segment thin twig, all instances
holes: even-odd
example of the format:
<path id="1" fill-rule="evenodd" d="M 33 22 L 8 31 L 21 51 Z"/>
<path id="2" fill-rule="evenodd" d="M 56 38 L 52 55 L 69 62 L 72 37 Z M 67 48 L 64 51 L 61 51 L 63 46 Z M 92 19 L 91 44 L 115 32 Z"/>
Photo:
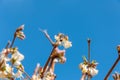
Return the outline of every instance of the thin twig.
<path id="1" fill-rule="evenodd" d="M 117 46 L 118 53 L 118 57 L 109 71 L 105 77 L 104 80 L 107 80 L 109 76 L 117 64 L 120 59 L 120 45 Z"/>
<path id="2" fill-rule="evenodd" d="M 90 66 L 90 44 L 91 40 L 89 38 L 88 41 L 88 62 Z M 88 74 L 87 79 L 90 80 L 91 78 L 90 74 L 89 76 Z"/>
<path id="3" fill-rule="evenodd" d="M 24 74 L 31 80 L 31 78 L 24 70 Z"/>
<path id="4" fill-rule="evenodd" d="M 40 31 L 44 33 L 47 38 L 50 42 L 53 47 L 54 43 L 47 32 L 47 30 L 38 29 L 40 30 Z"/>
<path id="5" fill-rule="evenodd" d="M 108 80 L 108 78 L 111 73 L 117 64 L 120 59 L 120 55 L 115 62 L 112 67 L 107 74 L 104 79 L 104 80 Z"/>
<path id="6" fill-rule="evenodd" d="M 9 47 L 10 43 L 10 42 L 9 40 L 5 48 L 6 49 Z"/>
<path id="7" fill-rule="evenodd" d="M 16 37 L 14 34 L 14 36 L 12 42 L 10 46 L 10 49 L 12 47 L 15 41 Z"/>
<path id="8" fill-rule="evenodd" d="M 88 61 L 90 64 L 90 44 L 91 40 L 89 38 L 88 40 Z"/>
<path id="9" fill-rule="evenodd" d="M 28 78 L 31 80 L 31 77 L 24 71 L 20 69 L 16 68 L 18 70 L 22 71 L 27 77 Z"/>

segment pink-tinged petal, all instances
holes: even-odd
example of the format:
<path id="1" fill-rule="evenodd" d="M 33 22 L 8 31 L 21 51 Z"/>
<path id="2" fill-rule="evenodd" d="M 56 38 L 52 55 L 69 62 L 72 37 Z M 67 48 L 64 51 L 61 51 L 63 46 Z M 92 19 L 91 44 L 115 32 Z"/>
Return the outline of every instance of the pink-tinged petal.
<path id="1" fill-rule="evenodd" d="M 22 25 L 18 28 L 17 29 L 16 31 L 20 31 L 24 30 L 24 24 Z"/>
<path id="2" fill-rule="evenodd" d="M 65 54 L 65 50 L 60 50 L 59 48 L 55 48 L 55 49 L 58 54 L 63 53 Z"/>

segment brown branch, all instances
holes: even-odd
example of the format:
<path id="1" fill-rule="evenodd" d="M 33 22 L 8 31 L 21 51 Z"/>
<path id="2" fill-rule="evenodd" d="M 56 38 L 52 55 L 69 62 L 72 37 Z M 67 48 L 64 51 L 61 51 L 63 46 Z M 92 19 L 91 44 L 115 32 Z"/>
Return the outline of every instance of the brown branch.
<path id="1" fill-rule="evenodd" d="M 44 67 L 43 66 L 43 71 L 41 75 L 42 79 L 44 74 L 44 73 L 46 70 L 49 63 L 51 59 L 51 55 L 52 55 L 56 47 L 54 47 L 49 57 L 48 58 L 48 59 Z"/>
<path id="2" fill-rule="evenodd" d="M 45 34 L 46 37 L 50 42 L 53 47 L 53 48 L 50 55 L 49 56 L 47 61 L 44 67 L 43 68 L 43 72 L 41 74 L 41 78 L 43 78 L 43 76 L 46 70 L 49 63 L 51 59 L 51 56 L 54 52 L 56 47 L 58 47 L 57 42 L 55 43 L 53 42 L 46 30 L 42 30 L 40 28 L 40 32 L 41 31 Z"/>
<path id="3" fill-rule="evenodd" d="M 48 67 L 48 72 L 51 68 L 52 70 L 53 73 L 54 71 L 54 64 L 53 66 L 54 62 L 54 59 L 56 58 L 52 58 L 50 64 L 49 69 Z"/>
<path id="4" fill-rule="evenodd" d="M 119 56 L 115 62 L 112 67 L 107 74 L 104 79 L 104 80 L 108 80 L 108 78 L 111 73 L 117 64 L 120 59 L 120 54 Z"/>
<path id="5" fill-rule="evenodd" d="M 41 33 L 42 31 L 46 37 L 50 42 L 53 47 L 54 45 L 54 43 L 50 37 L 46 30 L 44 30 L 40 29 Z"/>
<path id="6" fill-rule="evenodd" d="M 10 42 L 9 40 L 5 48 L 6 49 L 9 47 L 10 43 Z"/>

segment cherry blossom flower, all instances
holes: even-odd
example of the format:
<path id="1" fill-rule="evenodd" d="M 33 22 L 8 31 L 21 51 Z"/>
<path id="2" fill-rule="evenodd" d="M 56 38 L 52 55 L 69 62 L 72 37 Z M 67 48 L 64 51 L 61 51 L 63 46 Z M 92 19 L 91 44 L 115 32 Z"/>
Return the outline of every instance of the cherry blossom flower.
<path id="1" fill-rule="evenodd" d="M 6 55 L 11 51 L 8 49 L 3 49 L 3 50 L 0 55 L 0 71 L 5 71 L 7 67 L 8 69 L 9 65 L 8 66 L 7 62 L 10 61 L 10 57 L 9 59 Z"/>
<path id="2" fill-rule="evenodd" d="M 79 65 L 79 67 L 82 71 L 82 73 L 87 73 L 88 69 L 87 66 L 89 65 L 82 63 Z"/>
<path id="3" fill-rule="evenodd" d="M 12 78 L 13 76 L 16 77 L 21 76 L 21 74 L 19 70 L 16 74 L 13 72 L 13 67 L 10 67 L 12 66 L 7 63 L 11 61 L 12 61 L 12 63 L 17 65 L 18 68 L 18 65 L 21 66 L 21 65 L 20 61 L 23 60 L 23 55 L 21 58 L 21 54 L 17 51 L 17 48 L 6 48 L 8 49 L 3 49 L 0 55 L 0 76 L 1 74 L 0 78 Z M 7 55 L 9 54 L 12 53 L 11 55 L 13 56 L 10 58 L 9 59 Z M 14 59 L 14 60 L 13 61 L 13 59 Z M 19 64 L 18 64 L 18 63 L 19 63 Z"/>
<path id="4" fill-rule="evenodd" d="M 98 74 L 98 69 L 97 71 L 96 67 L 98 63 L 93 60 L 90 64 L 84 56 L 83 58 L 84 62 L 80 63 L 79 67 L 82 71 L 83 74 L 88 74 L 86 75 L 94 76 Z"/>
<path id="5" fill-rule="evenodd" d="M 16 51 L 16 52 L 12 54 L 11 61 L 13 65 L 17 66 L 21 65 L 21 61 L 24 59 L 24 55 L 23 55 L 18 51 Z"/>
<path id="6" fill-rule="evenodd" d="M 63 47 L 64 46 L 66 48 L 72 47 L 72 43 L 69 41 L 64 41 Z"/>
<path id="7" fill-rule="evenodd" d="M 0 71 L 0 78 L 7 78 L 12 77 L 13 72 L 11 72 L 12 70 L 11 66 L 5 62 L 4 61 L 4 65 L 1 66 Z"/>
<path id="8" fill-rule="evenodd" d="M 58 44 L 64 46 L 64 48 L 67 48 L 72 47 L 72 43 L 69 41 L 68 36 L 64 35 L 63 33 L 59 33 L 59 34 L 54 36 L 55 40 L 60 43 Z"/>
<path id="9" fill-rule="evenodd" d="M 10 57 L 9 59 L 7 55 L 10 53 L 10 49 L 3 49 L 1 53 L 0 54 L 0 63 L 2 60 L 9 61 L 10 61 Z"/>
<path id="10" fill-rule="evenodd" d="M 114 79 L 115 80 L 120 80 L 120 73 L 116 72 L 114 72 L 116 73 L 112 75 Z"/>
<path id="11" fill-rule="evenodd" d="M 18 28 L 17 29 L 15 33 L 15 36 L 22 40 L 26 37 L 25 36 L 23 32 L 21 31 L 24 30 L 24 25 L 22 25 Z"/>
<path id="12" fill-rule="evenodd" d="M 92 76 L 94 76 L 98 74 L 98 70 L 92 67 L 88 68 L 88 74 Z"/>

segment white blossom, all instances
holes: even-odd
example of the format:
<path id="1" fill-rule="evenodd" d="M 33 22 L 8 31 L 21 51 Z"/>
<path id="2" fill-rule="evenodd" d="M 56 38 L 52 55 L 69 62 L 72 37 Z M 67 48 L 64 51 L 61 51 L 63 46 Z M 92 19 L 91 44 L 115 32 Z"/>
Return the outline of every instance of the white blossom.
<path id="1" fill-rule="evenodd" d="M 9 59 L 7 56 L 10 51 L 10 49 L 3 49 L 1 53 L 0 54 L 0 63 L 2 60 L 9 61 L 10 61 L 10 57 Z"/>
<path id="2" fill-rule="evenodd" d="M 24 25 L 21 25 L 18 29 L 17 27 L 16 34 L 15 32 L 16 37 L 20 38 L 22 41 L 25 37 L 25 36 L 23 32 L 21 31 L 24 30 Z"/>
<path id="3" fill-rule="evenodd" d="M 80 63 L 79 67 L 81 70 L 83 74 L 87 74 L 91 76 L 94 76 L 98 74 L 98 69 L 97 71 L 96 67 L 98 63 L 93 60 L 91 63 L 87 62 L 86 58 L 84 56 L 83 60 L 84 58 L 84 62 L 82 63 Z"/>
<path id="4" fill-rule="evenodd" d="M 11 60 L 13 64 L 13 65 L 18 66 L 20 65 L 22 60 L 24 59 L 24 55 L 23 55 L 18 51 L 15 52 L 17 53 L 12 54 L 12 56 Z"/>
<path id="5" fill-rule="evenodd" d="M 89 69 L 88 67 L 88 71 L 89 71 L 91 76 L 94 76 L 98 74 L 98 70 L 94 68 L 90 67 Z"/>
<path id="6" fill-rule="evenodd" d="M 88 69 L 87 67 L 88 65 L 81 63 L 79 66 L 79 67 L 82 71 L 82 73 L 87 73 Z"/>
<path id="7" fill-rule="evenodd" d="M 68 39 L 68 36 L 65 35 L 61 33 L 59 33 L 59 34 L 54 36 L 55 40 L 60 44 L 58 45 L 64 46 L 62 47 L 67 48 L 72 47 L 72 41 L 71 43 Z"/>
<path id="8" fill-rule="evenodd" d="M 63 45 L 66 49 L 67 48 L 72 47 L 72 43 L 69 41 L 65 41 Z"/>

